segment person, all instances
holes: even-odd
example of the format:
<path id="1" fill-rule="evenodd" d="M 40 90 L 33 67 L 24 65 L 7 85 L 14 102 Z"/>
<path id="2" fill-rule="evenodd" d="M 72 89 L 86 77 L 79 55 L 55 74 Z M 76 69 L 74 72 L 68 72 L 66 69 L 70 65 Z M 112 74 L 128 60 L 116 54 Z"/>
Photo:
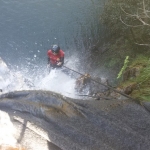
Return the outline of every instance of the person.
<path id="1" fill-rule="evenodd" d="M 61 68 L 63 66 L 64 62 L 64 55 L 65 55 L 63 50 L 61 50 L 59 46 L 55 44 L 54 46 L 53 44 L 51 49 L 47 51 L 48 59 L 48 66 L 54 68 Z"/>

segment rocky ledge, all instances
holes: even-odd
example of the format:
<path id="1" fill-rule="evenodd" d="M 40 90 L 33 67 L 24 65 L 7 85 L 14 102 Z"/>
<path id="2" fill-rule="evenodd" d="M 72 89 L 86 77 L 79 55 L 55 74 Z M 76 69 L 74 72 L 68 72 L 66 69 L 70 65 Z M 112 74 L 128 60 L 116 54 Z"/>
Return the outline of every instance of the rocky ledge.
<path id="1" fill-rule="evenodd" d="M 0 121 L 1 127 L 5 127 L 3 126 L 2 117 L 4 120 L 4 114 L 7 114 L 10 119 L 10 121 L 15 129 L 15 135 L 13 132 L 13 136 L 16 141 L 16 143 L 21 145 L 24 149 L 31 150 L 41 150 L 41 149 L 45 150 L 49 149 L 50 150 L 149 150 L 150 148 L 150 103 L 144 103 L 142 106 L 130 100 L 118 100 L 114 99 L 108 100 L 95 100 L 91 99 L 87 100 L 79 100 L 68 98 L 56 93 L 45 91 L 21 91 L 19 92 L 14 92 L 6 94 L 0 96 Z"/>

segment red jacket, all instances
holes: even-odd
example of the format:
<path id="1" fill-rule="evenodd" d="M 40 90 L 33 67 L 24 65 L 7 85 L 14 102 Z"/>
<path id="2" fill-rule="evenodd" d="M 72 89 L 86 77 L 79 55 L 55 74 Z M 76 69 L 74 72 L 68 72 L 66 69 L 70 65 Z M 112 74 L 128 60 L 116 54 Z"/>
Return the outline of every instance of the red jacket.
<path id="1" fill-rule="evenodd" d="M 58 61 L 59 62 L 65 63 L 61 61 L 64 61 L 64 54 L 63 50 L 59 50 L 59 53 L 55 55 L 52 53 L 52 50 L 48 50 L 47 54 L 49 59 L 50 59 L 50 64 L 53 65 L 57 65 Z"/>

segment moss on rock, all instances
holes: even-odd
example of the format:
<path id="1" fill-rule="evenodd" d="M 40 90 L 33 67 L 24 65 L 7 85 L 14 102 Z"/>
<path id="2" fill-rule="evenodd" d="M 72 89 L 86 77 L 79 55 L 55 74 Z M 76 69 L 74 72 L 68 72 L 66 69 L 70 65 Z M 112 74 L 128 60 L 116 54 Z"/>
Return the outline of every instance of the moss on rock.
<path id="1" fill-rule="evenodd" d="M 124 73 L 123 76 L 123 81 L 122 81 L 119 86 L 126 90 L 123 91 L 127 91 L 126 94 L 131 94 L 131 96 L 141 101 L 150 101 L 150 61 L 148 57 L 139 55 L 136 59 L 135 59 L 132 61 L 128 68 Z"/>

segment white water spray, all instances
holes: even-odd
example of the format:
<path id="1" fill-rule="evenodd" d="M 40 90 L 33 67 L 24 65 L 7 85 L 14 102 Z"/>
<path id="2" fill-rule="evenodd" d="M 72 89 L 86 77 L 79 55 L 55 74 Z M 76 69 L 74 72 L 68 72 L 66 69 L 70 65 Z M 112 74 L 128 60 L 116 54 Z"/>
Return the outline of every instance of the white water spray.
<path id="1" fill-rule="evenodd" d="M 2 91 L 0 94 L 1 94 L 14 91 L 29 90 L 44 90 L 56 92 L 70 97 L 75 97 L 75 92 L 74 88 L 75 84 L 75 79 L 70 77 L 69 75 L 65 73 L 60 69 L 54 69 L 50 71 L 52 72 L 46 74 L 42 72 L 42 71 L 35 76 L 32 76 L 32 78 L 29 72 L 28 75 L 24 75 L 24 72 L 20 70 L 20 71 L 13 70 L 13 71 L 9 69 L 5 62 L 0 58 L 0 88 Z"/>
<path id="2" fill-rule="evenodd" d="M 43 78 L 36 84 L 35 83 L 36 89 L 47 90 L 56 92 L 62 94 L 66 96 L 70 96 L 73 97 L 74 95 L 74 93 L 75 79 L 72 78 L 68 75 L 63 72 L 61 71 L 63 70 L 61 70 L 55 69 L 51 70 L 50 74 L 49 74 Z"/>

